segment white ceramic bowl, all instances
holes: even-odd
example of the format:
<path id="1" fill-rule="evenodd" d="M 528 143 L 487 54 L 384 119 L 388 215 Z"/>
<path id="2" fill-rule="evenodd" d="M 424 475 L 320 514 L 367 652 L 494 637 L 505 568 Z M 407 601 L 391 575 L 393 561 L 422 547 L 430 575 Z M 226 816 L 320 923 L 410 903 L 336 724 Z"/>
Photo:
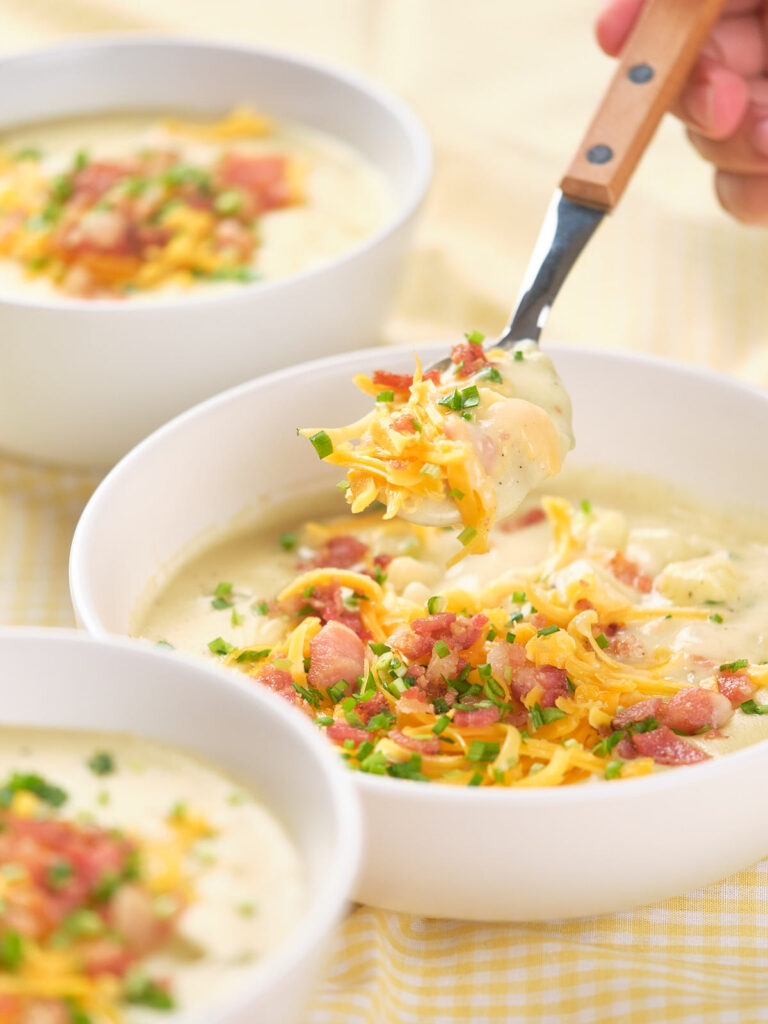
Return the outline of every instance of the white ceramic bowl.
<path id="1" fill-rule="evenodd" d="M 334 260 L 286 279 L 250 285 L 225 293 L 203 292 L 187 298 L 139 302 L 17 296 L 0 300 L 0 449 L 35 459 L 77 465 L 109 465 L 161 423 L 203 398 L 256 375 L 321 355 L 375 343 L 394 291 L 415 217 L 431 176 L 431 148 L 422 127 L 405 105 L 362 78 L 306 60 L 250 48 L 175 39 L 138 37 L 81 42 L 0 60 L 0 129 L 73 114 L 176 109 L 212 115 L 247 101 L 278 118 L 292 119 L 347 142 L 384 173 L 396 195 L 395 211 L 384 228 Z"/>
<path id="2" fill-rule="evenodd" d="M 768 817 L 759 814 L 768 768 L 768 742 L 718 760 L 620 784 L 588 784 L 552 790 L 455 789 L 355 774 L 363 802 L 367 852 L 357 895 L 361 901 L 426 915 L 486 919 L 543 919 L 609 912 L 683 892 L 723 876 L 768 853 Z M 360 415 L 369 401 L 350 385 L 353 371 L 412 367 L 412 354 L 401 349 L 344 355 L 283 371 L 232 390 L 191 410 L 147 439 L 108 475 L 87 507 L 76 532 L 71 559 L 71 592 L 81 624 L 96 634 L 126 632 L 131 610 L 150 576 L 192 538 L 262 500 L 334 484 L 339 473 L 321 464 L 310 446 L 294 435 L 297 424 L 342 424 Z M 574 401 L 577 450 L 569 459 L 657 474 L 721 500 L 725 494 L 768 509 L 768 475 L 757 469 L 764 465 L 763 440 L 768 432 L 768 394 L 715 374 L 633 355 L 551 347 L 551 352 Z M 425 365 L 448 345 L 423 350 Z"/>
<path id="3" fill-rule="evenodd" d="M 309 905 L 301 921 L 285 942 L 255 966 L 244 986 L 200 1013 L 193 1010 L 173 1016 L 181 1024 L 293 1024 L 298 1019 L 321 969 L 332 930 L 344 910 L 357 869 L 360 851 L 360 820 L 356 798 L 349 779 L 310 724 L 280 699 L 242 684 L 201 660 L 172 656 L 136 642 L 95 640 L 73 631 L 32 629 L 0 629 L 0 677 L 4 680 L 2 724 L 131 733 L 182 748 L 211 762 L 252 787 L 267 808 L 281 821 L 298 848 L 308 879 Z"/>

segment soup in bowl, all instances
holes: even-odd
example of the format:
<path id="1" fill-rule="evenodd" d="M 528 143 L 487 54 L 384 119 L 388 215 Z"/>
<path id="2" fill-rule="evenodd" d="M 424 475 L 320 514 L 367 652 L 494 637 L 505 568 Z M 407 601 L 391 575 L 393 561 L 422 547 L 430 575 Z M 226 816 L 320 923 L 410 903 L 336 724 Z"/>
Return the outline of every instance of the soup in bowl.
<path id="1" fill-rule="evenodd" d="M 349 386 L 352 374 L 413 370 L 413 353 L 367 352 L 323 361 L 230 391 L 170 423 L 131 454 L 101 486 L 79 525 L 72 551 L 72 594 L 83 625 L 98 632 L 130 632 L 223 662 L 296 703 L 336 745 L 363 794 L 370 853 L 358 892 L 363 901 L 429 915 L 522 920 L 610 911 L 693 888 L 761 856 L 767 844 L 747 810 L 756 770 L 766 756 L 760 603 L 767 548 L 759 512 L 768 498 L 745 444 L 768 411 L 764 395 L 722 377 L 634 356 L 548 348 L 573 402 L 576 449 L 563 476 L 546 482 L 521 511 L 494 527 L 488 552 L 455 560 L 462 543 L 454 528 L 430 528 L 393 520 L 345 518 L 339 478 L 294 431 L 308 422 L 336 428 L 362 418 L 371 403 Z M 497 885 L 511 877 L 546 877 L 546 886 Z M 721 840 L 707 825 L 714 807 L 727 823 Z M 467 865 L 479 848 L 487 871 L 467 877 Z M 653 418 L 636 411 L 645 394 L 654 396 Z M 446 346 L 420 352 L 426 367 Z M 170 478 L 183 484 L 163 502 Z M 697 454 L 706 432 L 707 465 Z M 722 427 L 707 434 L 713 416 Z"/>
<path id="2" fill-rule="evenodd" d="M 8 99 L 0 124 L 0 356 L 7 371 L 0 386 L 0 448 L 19 456 L 79 466 L 109 465 L 168 418 L 223 388 L 309 357 L 376 343 L 431 173 L 430 145 L 422 126 L 406 106 L 364 79 L 296 57 L 251 48 L 174 39 L 142 37 L 81 42 L 0 60 L 0 85 Z"/>
<path id="3" fill-rule="evenodd" d="M 4 676 L 18 683 L 6 696 L 0 749 L 0 1007 L 8 1021 L 126 1020 L 243 1021 L 253 1017 L 282 1024 L 296 1018 L 318 973 L 328 935 L 342 910 L 357 863 L 359 835 L 355 804 L 347 781 L 305 724 L 267 693 L 244 690 L 205 666 L 125 643 L 103 643 L 65 631 L 7 630 L 0 633 L 0 660 Z M 287 754 L 303 767 L 299 774 L 273 771 L 275 762 Z"/>

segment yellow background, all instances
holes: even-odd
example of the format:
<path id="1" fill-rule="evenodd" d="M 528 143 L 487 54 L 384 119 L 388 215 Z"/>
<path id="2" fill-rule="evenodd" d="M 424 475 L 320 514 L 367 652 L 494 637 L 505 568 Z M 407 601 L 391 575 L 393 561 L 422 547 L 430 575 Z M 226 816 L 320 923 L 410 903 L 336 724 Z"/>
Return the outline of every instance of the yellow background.
<path id="1" fill-rule="evenodd" d="M 361 70 L 398 92 L 423 118 L 435 142 L 437 166 L 435 181 L 386 340 L 399 341 L 454 335 L 466 329 L 499 330 L 513 301 L 546 205 L 611 70 L 593 43 L 591 25 L 597 4 L 586 0 L 63 0 L 0 0 L 0 48 L 10 51 L 92 32 L 178 32 L 286 48 Z M 547 926 L 484 926 L 419 920 L 361 908 L 351 915 L 336 940 L 327 979 L 305 1024 L 387 1024 L 528 1021 L 574 1024 L 687 1021 L 691 1024 L 747 1024 L 768 1019 L 768 862 L 710 889 L 629 914 Z M 556 304 L 546 337 L 608 347 L 625 347 L 708 364 L 762 383 L 767 375 L 765 298 L 768 235 L 735 224 L 719 211 L 711 193 L 709 169 L 689 150 L 677 123 L 665 123 L 616 214 L 602 226 Z M 65 562 L 73 526 L 95 480 L 0 461 L 0 622 L 70 624 Z M 510 877 L 502 885 L 546 885 L 547 880 Z M 482 869 L 482 849 L 467 873 Z"/>

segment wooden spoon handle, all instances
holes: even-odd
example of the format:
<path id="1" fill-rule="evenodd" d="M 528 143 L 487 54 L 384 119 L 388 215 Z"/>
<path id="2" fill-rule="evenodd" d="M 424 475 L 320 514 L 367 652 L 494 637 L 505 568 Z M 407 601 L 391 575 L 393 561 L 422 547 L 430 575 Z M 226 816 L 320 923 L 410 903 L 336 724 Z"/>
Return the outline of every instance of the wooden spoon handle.
<path id="1" fill-rule="evenodd" d="M 648 0 L 622 53 L 618 67 L 560 187 L 565 195 L 579 202 L 609 211 L 616 205 L 662 117 L 676 99 L 704 41 L 724 5 L 724 0 Z"/>

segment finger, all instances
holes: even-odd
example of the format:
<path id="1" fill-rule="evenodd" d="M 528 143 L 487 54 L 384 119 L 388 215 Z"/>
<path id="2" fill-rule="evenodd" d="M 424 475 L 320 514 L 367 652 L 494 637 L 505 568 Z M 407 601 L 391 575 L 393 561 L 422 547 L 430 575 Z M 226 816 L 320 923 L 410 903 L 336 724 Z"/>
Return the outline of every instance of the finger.
<path id="1" fill-rule="evenodd" d="M 715 27 L 708 37 L 702 52 L 723 66 L 747 78 L 752 78 L 761 74 L 765 66 L 765 34 L 761 18 L 758 14 L 753 13 L 723 18 Z"/>
<path id="2" fill-rule="evenodd" d="M 645 0 L 608 0 L 598 16 L 595 28 L 597 39 L 600 46 L 609 56 L 617 56 L 623 47 L 633 27 Z M 723 16 L 742 15 L 760 12 L 763 7 L 763 0 L 730 0 L 724 7 Z"/>
<path id="3" fill-rule="evenodd" d="M 716 140 L 694 130 L 689 130 L 689 138 L 701 156 L 724 171 L 736 174 L 768 174 L 768 79 L 751 82 L 749 87 L 750 99 L 748 108 L 736 131 L 727 138 Z"/>
<path id="4" fill-rule="evenodd" d="M 749 86 L 740 75 L 708 58 L 700 58 L 678 100 L 673 107 L 673 112 L 690 128 L 700 135 L 713 140 L 726 139 L 734 133 L 744 118 L 749 104 Z"/>
<path id="5" fill-rule="evenodd" d="M 617 56 L 622 48 L 636 20 L 645 0 L 611 0 L 604 7 L 598 17 L 595 28 L 598 45 L 610 56 Z"/>
<path id="6" fill-rule="evenodd" d="M 721 204 L 726 211 L 742 223 L 758 226 L 768 226 L 768 175 L 741 175 L 719 170 L 715 178 L 715 190 Z"/>

